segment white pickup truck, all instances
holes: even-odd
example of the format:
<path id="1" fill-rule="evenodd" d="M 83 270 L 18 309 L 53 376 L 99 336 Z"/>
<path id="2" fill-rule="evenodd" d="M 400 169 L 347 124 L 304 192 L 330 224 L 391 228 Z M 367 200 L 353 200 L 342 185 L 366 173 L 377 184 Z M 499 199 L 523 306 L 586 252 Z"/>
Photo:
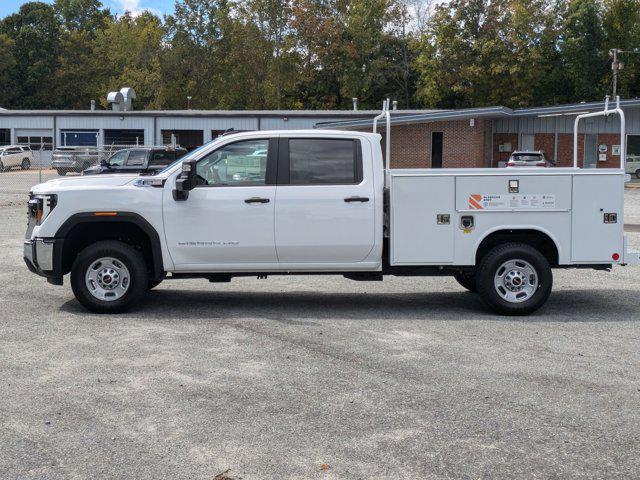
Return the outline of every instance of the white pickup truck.
<path id="1" fill-rule="evenodd" d="M 552 268 L 589 268 L 607 270 L 614 265 L 638 264 L 639 254 L 629 250 L 623 232 L 623 205 L 624 169 L 532 168 L 510 169 L 388 169 L 391 138 L 387 137 L 386 167 L 379 134 L 348 131 L 314 130 L 310 131 L 257 131 L 224 136 L 202 147 L 153 176 L 103 175 L 52 180 L 32 188 L 29 203 L 29 221 L 23 255 L 30 270 L 60 286 L 69 272 L 72 289 L 82 305 L 95 312 L 121 312 L 136 304 L 145 292 L 165 279 L 202 277 L 212 282 L 228 282 L 232 277 L 292 274 L 339 274 L 354 280 L 381 280 L 385 275 L 406 276 L 452 275 L 468 290 L 479 293 L 489 307 L 502 314 L 527 315 L 543 305 L 552 290 Z M 387 107 L 374 123 L 386 116 L 388 136 L 391 129 Z M 622 110 L 606 108 L 602 115 L 620 113 L 624 125 Z"/>

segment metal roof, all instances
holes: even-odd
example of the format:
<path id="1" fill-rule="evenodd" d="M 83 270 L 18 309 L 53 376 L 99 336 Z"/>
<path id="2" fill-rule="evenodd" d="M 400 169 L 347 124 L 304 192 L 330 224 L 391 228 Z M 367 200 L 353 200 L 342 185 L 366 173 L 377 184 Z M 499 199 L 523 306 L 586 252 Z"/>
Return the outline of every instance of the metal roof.
<path id="1" fill-rule="evenodd" d="M 0 110 L 0 116 L 97 116 L 152 117 L 249 117 L 253 118 L 260 117 L 340 117 L 351 118 L 372 117 L 379 114 L 379 110 L 148 110 L 126 111 L 100 110 Z M 425 110 L 394 110 L 393 115 L 411 115 L 425 112 Z"/>
<path id="2" fill-rule="evenodd" d="M 396 125 L 442 121 L 461 120 L 475 118 L 493 118 L 493 119 L 514 117 L 568 115 L 604 109 L 605 102 L 587 102 L 583 103 L 515 109 L 511 109 L 503 106 L 447 110 L 439 110 L 423 111 L 417 114 L 397 116 L 392 113 L 391 124 Z M 373 119 L 364 119 L 328 122 L 321 122 L 317 124 L 318 128 L 355 128 L 372 126 Z M 640 107 L 640 99 L 631 99 L 629 100 L 621 100 L 620 104 L 622 108 L 631 108 Z M 614 103 L 610 101 L 610 107 L 613 107 Z"/>

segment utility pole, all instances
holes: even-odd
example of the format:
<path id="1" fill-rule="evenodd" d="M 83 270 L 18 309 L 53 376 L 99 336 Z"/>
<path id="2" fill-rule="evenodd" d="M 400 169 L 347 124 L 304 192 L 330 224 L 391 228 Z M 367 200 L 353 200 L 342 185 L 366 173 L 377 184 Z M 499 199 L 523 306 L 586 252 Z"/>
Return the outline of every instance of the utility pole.
<path id="1" fill-rule="evenodd" d="M 609 50 L 609 54 L 612 59 L 612 63 L 611 67 L 613 72 L 613 87 L 612 98 L 615 99 L 617 95 L 617 86 L 618 72 L 624 69 L 624 63 L 618 60 L 618 54 L 623 52 L 622 50 L 616 48 Z"/>

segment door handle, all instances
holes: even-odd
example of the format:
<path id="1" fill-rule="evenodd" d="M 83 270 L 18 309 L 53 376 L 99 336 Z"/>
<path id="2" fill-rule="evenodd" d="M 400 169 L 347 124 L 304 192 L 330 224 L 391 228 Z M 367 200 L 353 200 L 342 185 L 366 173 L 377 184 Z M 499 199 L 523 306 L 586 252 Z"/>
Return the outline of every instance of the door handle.
<path id="1" fill-rule="evenodd" d="M 258 203 L 265 204 L 270 202 L 270 199 L 267 198 L 253 197 L 252 198 L 246 199 L 243 201 L 248 204 Z"/>
<path id="2" fill-rule="evenodd" d="M 365 202 L 369 202 L 369 198 L 367 197 L 362 197 L 355 196 L 351 197 L 348 197 L 343 200 L 348 203 L 355 202 L 359 202 L 363 203 Z"/>

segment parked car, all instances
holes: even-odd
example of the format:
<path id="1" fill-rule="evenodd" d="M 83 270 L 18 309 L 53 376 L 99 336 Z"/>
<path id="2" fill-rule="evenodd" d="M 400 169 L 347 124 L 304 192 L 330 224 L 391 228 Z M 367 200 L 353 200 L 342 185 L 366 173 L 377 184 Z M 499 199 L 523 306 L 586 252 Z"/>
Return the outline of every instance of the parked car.
<path id="1" fill-rule="evenodd" d="M 80 173 L 84 170 L 99 162 L 99 153 L 95 147 L 59 147 L 52 153 L 52 168 L 56 170 L 59 175 L 63 176 L 71 172 Z"/>
<path id="2" fill-rule="evenodd" d="M 108 159 L 100 162 L 100 164 L 93 166 L 83 171 L 83 175 L 88 175 L 112 173 L 134 173 L 155 174 L 187 153 L 186 149 L 180 147 L 176 148 L 167 146 L 165 147 L 155 147 L 133 148 L 121 150 L 117 152 Z"/>
<path id="3" fill-rule="evenodd" d="M 640 179 L 640 155 L 627 155 L 625 166 L 626 173 L 631 174 L 635 174 L 636 177 Z"/>
<path id="4" fill-rule="evenodd" d="M 33 161 L 33 154 L 29 146 L 21 146 L 13 145 L 11 146 L 4 146 L 0 147 L 0 172 L 16 167 L 26 170 L 30 168 Z"/>
<path id="5" fill-rule="evenodd" d="M 509 158 L 506 167 L 552 167 L 555 165 L 553 161 L 546 158 L 544 152 L 540 151 L 514 151 Z"/>

